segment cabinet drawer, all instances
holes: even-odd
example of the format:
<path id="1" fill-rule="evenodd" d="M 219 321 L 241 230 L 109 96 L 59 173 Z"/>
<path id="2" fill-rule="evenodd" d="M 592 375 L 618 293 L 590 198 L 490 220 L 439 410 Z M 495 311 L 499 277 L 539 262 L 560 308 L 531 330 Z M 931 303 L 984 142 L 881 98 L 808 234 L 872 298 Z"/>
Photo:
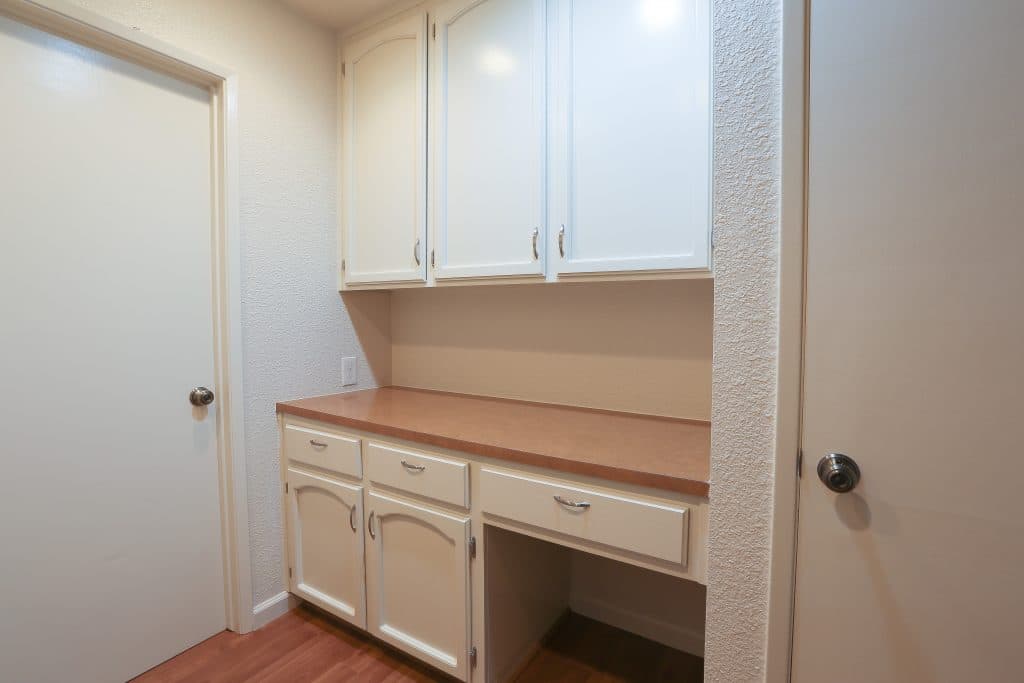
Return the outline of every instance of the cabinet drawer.
<path id="1" fill-rule="evenodd" d="M 480 471 L 480 501 L 484 513 L 685 566 L 687 561 L 689 510 L 685 505 L 653 502 L 623 495 L 603 493 L 558 482 L 485 467 Z"/>
<path id="2" fill-rule="evenodd" d="M 360 439 L 286 423 L 284 430 L 284 450 L 288 460 L 302 463 L 355 478 L 362 478 L 361 448 Z"/>
<path id="3" fill-rule="evenodd" d="M 367 478 L 376 483 L 465 508 L 469 508 L 468 463 L 461 462 L 370 441 L 367 446 Z"/>

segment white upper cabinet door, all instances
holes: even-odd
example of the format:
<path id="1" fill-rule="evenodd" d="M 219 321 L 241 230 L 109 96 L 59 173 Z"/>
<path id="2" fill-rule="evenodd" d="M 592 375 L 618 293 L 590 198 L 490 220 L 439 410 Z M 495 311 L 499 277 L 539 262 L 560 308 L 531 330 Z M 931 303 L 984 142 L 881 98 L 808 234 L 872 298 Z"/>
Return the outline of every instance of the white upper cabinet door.
<path id="1" fill-rule="evenodd" d="M 546 9 L 544 0 L 457 0 L 441 5 L 435 14 L 431 55 L 432 207 L 434 274 L 436 279 L 538 275 L 544 274 L 545 212 Z"/>
<path id="2" fill-rule="evenodd" d="M 342 161 L 343 176 L 341 196 L 343 283 L 347 285 L 422 282 L 426 281 L 426 15 L 421 14 L 391 25 L 343 48 Z"/>
<path id="3" fill-rule="evenodd" d="M 291 575 L 288 586 L 292 593 L 361 628 L 366 627 L 365 596 L 364 542 L 362 519 L 362 488 L 335 481 L 326 477 L 289 468 L 286 476 L 289 489 L 287 506 Z"/>
<path id="4" fill-rule="evenodd" d="M 462 680 L 469 680 L 469 563 L 468 550 L 469 520 L 371 491 L 368 495 L 367 582 L 368 627 L 372 633 L 386 642 Z"/>
<path id="5" fill-rule="evenodd" d="M 552 41 L 551 174 L 550 246 L 555 270 L 560 274 L 654 271 L 705 270 L 710 266 L 710 25 L 708 0 L 554 0 Z"/>

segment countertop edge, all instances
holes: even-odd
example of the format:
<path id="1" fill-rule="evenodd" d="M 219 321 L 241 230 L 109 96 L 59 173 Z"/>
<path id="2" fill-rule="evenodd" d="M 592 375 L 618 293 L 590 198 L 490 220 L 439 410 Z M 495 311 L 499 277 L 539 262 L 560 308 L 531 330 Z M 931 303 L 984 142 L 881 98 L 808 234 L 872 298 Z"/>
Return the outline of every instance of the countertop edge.
<path id="1" fill-rule="evenodd" d="M 611 466 L 506 448 L 499 446 L 474 442 L 396 427 L 301 407 L 287 402 L 277 402 L 275 412 L 365 431 L 383 436 L 403 439 L 419 443 L 522 464 L 546 468 L 570 474 L 578 474 L 706 498 L 710 497 L 710 482 Z"/>

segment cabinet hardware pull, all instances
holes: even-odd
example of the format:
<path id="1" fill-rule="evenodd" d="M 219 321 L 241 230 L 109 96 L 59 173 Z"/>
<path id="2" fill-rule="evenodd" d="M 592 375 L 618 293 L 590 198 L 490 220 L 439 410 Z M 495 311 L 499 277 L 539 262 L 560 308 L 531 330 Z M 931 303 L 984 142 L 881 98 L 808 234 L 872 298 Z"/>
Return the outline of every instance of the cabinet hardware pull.
<path id="1" fill-rule="evenodd" d="M 409 470 L 418 471 L 423 471 L 427 468 L 425 466 L 413 464 L 406 461 L 405 459 L 401 461 L 402 466 Z"/>
<path id="2" fill-rule="evenodd" d="M 309 443 L 313 446 L 319 448 L 327 448 L 328 444 L 323 442 L 311 439 Z"/>
<path id="3" fill-rule="evenodd" d="M 565 225 L 561 224 L 558 236 L 558 243 L 560 255 L 563 259 L 565 256 Z"/>
<path id="4" fill-rule="evenodd" d="M 421 259 L 419 253 L 420 244 L 420 240 L 421 239 L 417 238 L 414 245 L 414 257 L 416 265 L 421 265 Z"/>
<path id="5" fill-rule="evenodd" d="M 532 251 L 534 260 L 538 260 L 539 258 L 538 246 L 539 228 L 534 228 L 532 235 Z"/>
<path id="6" fill-rule="evenodd" d="M 356 505 L 353 505 L 350 510 L 350 526 L 353 532 L 357 532 L 357 528 L 355 520 Z"/>
<path id="7" fill-rule="evenodd" d="M 368 518 L 368 523 L 367 525 L 368 531 L 372 539 L 376 538 L 373 528 L 373 522 L 375 514 L 375 511 L 371 511 L 371 512 Z"/>
<path id="8" fill-rule="evenodd" d="M 552 496 L 555 501 L 562 505 L 573 508 L 582 509 L 590 508 L 591 506 L 590 502 L 580 501 L 578 502 L 565 499 L 559 495 Z"/>

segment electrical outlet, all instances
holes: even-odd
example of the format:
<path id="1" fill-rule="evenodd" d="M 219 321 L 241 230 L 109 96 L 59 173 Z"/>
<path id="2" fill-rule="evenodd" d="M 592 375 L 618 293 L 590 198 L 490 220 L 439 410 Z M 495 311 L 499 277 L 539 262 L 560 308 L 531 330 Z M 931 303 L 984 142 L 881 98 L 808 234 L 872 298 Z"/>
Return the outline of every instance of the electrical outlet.
<path id="1" fill-rule="evenodd" d="M 355 357 L 342 357 L 342 386 L 350 386 L 358 383 L 357 360 Z"/>

